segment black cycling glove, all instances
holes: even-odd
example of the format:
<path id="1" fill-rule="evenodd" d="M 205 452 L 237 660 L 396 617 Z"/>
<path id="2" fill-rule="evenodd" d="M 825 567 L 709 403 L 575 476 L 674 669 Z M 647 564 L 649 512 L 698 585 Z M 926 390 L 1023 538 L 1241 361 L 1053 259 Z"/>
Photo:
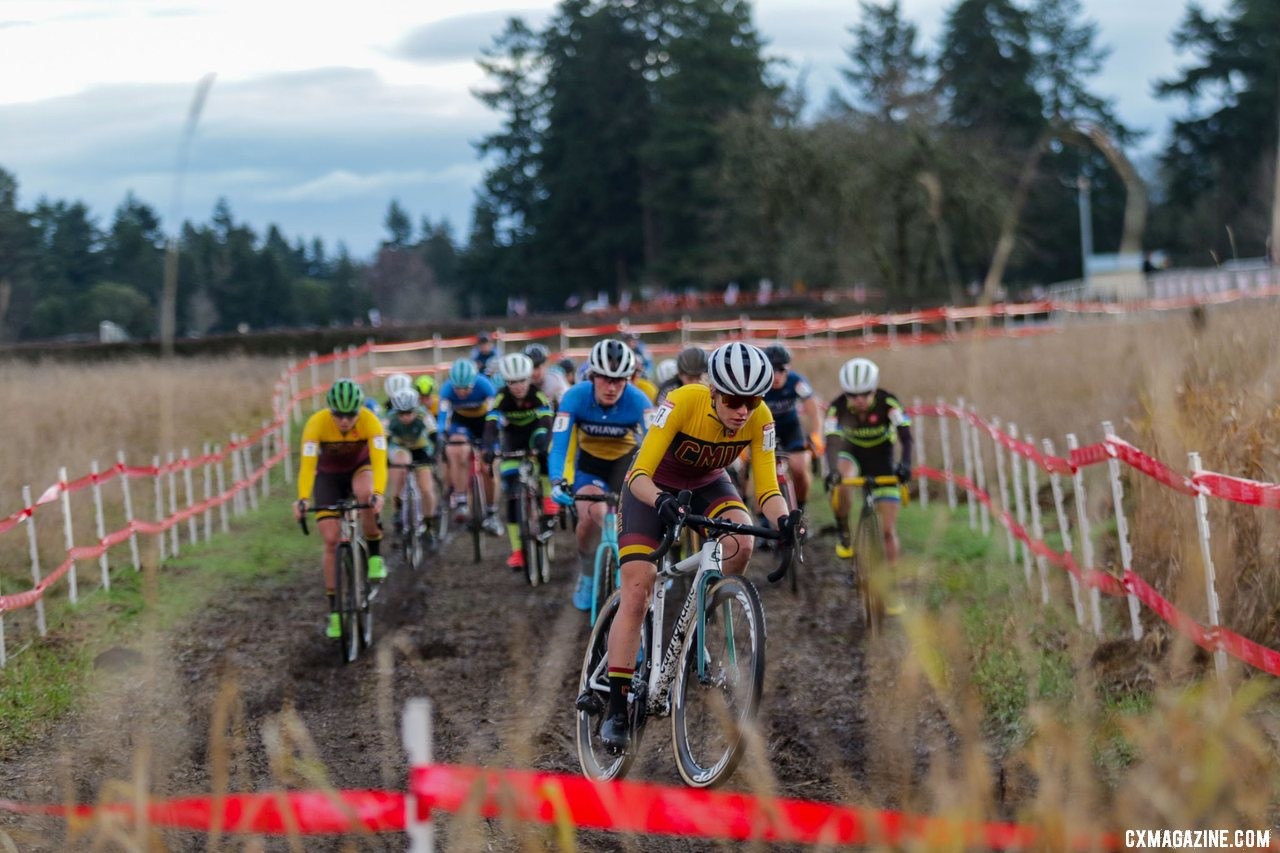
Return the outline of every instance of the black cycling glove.
<path id="1" fill-rule="evenodd" d="M 794 508 L 788 515 L 777 519 L 777 527 L 782 536 L 782 542 L 788 545 L 793 545 L 798 541 L 802 539 L 806 531 L 802 511 Z"/>
<path id="2" fill-rule="evenodd" d="M 678 497 L 666 492 L 661 492 L 654 504 L 659 519 L 665 527 L 671 527 L 678 523 L 686 513 L 686 508 L 681 505 Z"/>

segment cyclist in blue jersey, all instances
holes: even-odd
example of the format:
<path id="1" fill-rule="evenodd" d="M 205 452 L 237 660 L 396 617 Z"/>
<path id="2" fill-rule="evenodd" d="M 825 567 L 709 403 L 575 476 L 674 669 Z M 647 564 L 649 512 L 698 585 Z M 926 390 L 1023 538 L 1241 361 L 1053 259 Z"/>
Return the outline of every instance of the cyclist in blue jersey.
<path id="1" fill-rule="evenodd" d="M 764 395 L 764 401 L 774 416 L 777 433 L 777 451 L 787 456 L 788 475 L 795 490 L 796 508 L 804 511 L 811 485 L 810 453 L 808 448 L 807 433 L 801 421 L 801 411 L 807 419 L 810 433 L 816 431 L 822 426 L 822 415 L 817 397 L 804 376 L 790 369 L 791 354 L 785 346 L 775 344 L 765 348 L 764 352 L 774 370 L 772 386 Z"/>
<path id="2" fill-rule="evenodd" d="M 467 359 L 459 359 L 452 364 L 448 379 L 440 390 L 441 421 L 447 440 L 445 451 L 447 478 L 452 494 L 450 505 L 457 520 L 466 519 L 472 447 L 483 439 L 485 420 L 497 391 L 490 379 L 479 374 L 475 363 Z M 483 477 L 486 503 L 485 529 L 493 535 L 501 535 L 502 531 L 496 512 L 493 476 Z"/>
<path id="3" fill-rule="evenodd" d="M 602 494 L 609 490 L 620 494 L 625 475 L 644 429 L 646 413 L 650 406 L 648 397 L 628 381 L 636 367 L 634 352 L 621 341 L 610 339 L 595 344 L 587 361 L 588 379 L 574 385 L 565 393 L 553 425 L 549 476 L 553 484 L 552 497 L 561 505 L 572 505 L 574 494 Z M 574 606 L 583 611 L 590 610 L 593 593 L 594 555 L 604 514 L 604 503 L 578 503 L 577 539 L 580 575 L 573 599 Z M 571 439 L 576 440 L 576 454 L 569 460 Z M 566 472 L 572 461 L 572 486 L 566 481 Z"/>
<path id="4" fill-rule="evenodd" d="M 490 378 L 495 375 L 500 354 L 495 350 L 492 336 L 487 332 L 483 331 L 477 334 L 477 341 L 470 354 L 470 358 L 475 364 L 479 372 Z"/>

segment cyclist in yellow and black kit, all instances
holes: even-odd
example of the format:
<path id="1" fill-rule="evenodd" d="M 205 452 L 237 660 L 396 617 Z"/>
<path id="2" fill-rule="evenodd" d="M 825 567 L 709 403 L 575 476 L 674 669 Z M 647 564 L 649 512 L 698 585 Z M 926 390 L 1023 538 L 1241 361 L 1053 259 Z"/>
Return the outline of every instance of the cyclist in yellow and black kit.
<path id="1" fill-rule="evenodd" d="M 750 525 L 752 517 L 723 469 L 746 448 L 750 448 L 759 510 L 787 536 L 793 538 L 800 523 L 800 512 L 789 509 L 777 486 L 775 457 L 776 435 L 773 418 L 762 397 L 772 383 L 772 368 L 761 349 L 738 341 L 718 347 L 708 359 L 710 386 L 693 384 L 674 389 L 656 411 L 630 470 L 620 509 L 621 603 L 613 621 L 608 640 L 609 703 L 600 738 L 612 749 L 625 749 L 630 737 L 626 703 L 640 642 L 640 629 L 656 576 L 656 565 L 647 558 L 661 540 L 664 529 L 675 523 L 685 511 L 675 494 L 686 488 L 694 493 L 689 509 L 692 513 Z M 755 543 L 751 536 L 728 534 L 722 569 L 727 575 L 744 573 Z"/>
<path id="2" fill-rule="evenodd" d="M 911 478 L 912 438 L 910 417 L 892 393 L 878 386 L 879 371 L 876 363 L 864 358 L 853 358 L 840 368 L 839 380 L 844 393 L 832 401 L 827 411 L 824 428 L 829 471 L 826 483 L 831 494 L 838 535 L 837 556 L 846 559 L 853 555 L 849 524 L 849 510 L 854 504 L 852 487 L 838 485 L 841 479 L 860 475 L 865 477 L 896 476 L 903 485 Z M 882 525 L 886 560 L 891 565 L 896 561 L 899 551 L 896 522 L 900 501 L 900 487 L 882 486 L 872 490 Z M 900 610 L 900 602 L 890 601 L 890 610 Z M 898 446 L 901 450 L 895 462 L 895 450 Z"/>
<path id="3" fill-rule="evenodd" d="M 364 393 L 358 384 L 349 379 L 339 379 L 331 386 L 326 399 L 328 407 L 314 413 L 305 424 L 301 439 L 302 450 L 298 481 L 298 499 L 294 506 L 294 519 L 301 519 L 312 501 L 316 506 L 328 506 L 353 495 L 360 502 L 372 505 L 361 512 L 364 532 L 369 548 L 368 578 L 373 581 L 383 580 L 387 574 L 380 552 L 381 532 L 378 522 L 387 480 L 387 442 L 382 423 L 374 413 L 364 405 Z M 317 525 L 324 542 L 322 565 L 324 582 L 331 609 L 325 635 L 333 639 L 341 635 L 335 600 L 335 552 L 339 541 L 340 531 L 336 513 L 317 512 Z"/>

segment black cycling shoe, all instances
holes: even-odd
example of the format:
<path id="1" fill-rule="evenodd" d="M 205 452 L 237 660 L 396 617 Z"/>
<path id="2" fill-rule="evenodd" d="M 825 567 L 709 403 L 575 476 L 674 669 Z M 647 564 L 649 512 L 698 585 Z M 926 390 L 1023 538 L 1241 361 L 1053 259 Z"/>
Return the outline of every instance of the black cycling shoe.
<path id="1" fill-rule="evenodd" d="M 629 721 L 625 712 L 607 717 L 601 726 L 600 737 L 605 746 L 615 753 L 620 753 L 626 750 L 630 741 Z"/>

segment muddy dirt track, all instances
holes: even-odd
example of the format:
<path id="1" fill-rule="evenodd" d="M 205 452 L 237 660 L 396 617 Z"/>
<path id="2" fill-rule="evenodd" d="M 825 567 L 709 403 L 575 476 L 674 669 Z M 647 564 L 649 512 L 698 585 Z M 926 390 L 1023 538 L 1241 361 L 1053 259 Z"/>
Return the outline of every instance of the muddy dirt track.
<path id="1" fill-rule="evenodd" d="M 393 555 L 391 576 L 375 604 L 379 649 L 349 666 L 339 664 L 335 647 L 320 636 L 321 598 L 316 564 L 299 565 L 286 579 L 239 591 L 159 642 L 105 659 L 97 674 L 92 703 L 58 725 L 49 737 L 0 766 L 0 796 L 22 802 L 91 801 L 135 783 L 161 795 L 308 787 L 403 789 L 407 768 L 398 732 L 404 700 L 426 695 L 435 702 L 435 756 L 442 762 L 577 772 L 572 706 L 587 633 L 586 618 L 570 606 L 572 534 L 557 533 L 558 559 L 551 584 L 533 590 L 503 565 L 505 540 L 487 539 L 490 556 L 474 565 L 468 540 L 452 540 L 432 566 L 411 575 Z M 869 673 L 850 581 L 831 555 L 830 538 L 810 543 L 799 596 L 764 581 L 772 554 L 756 554 L 749 575 L 761 588 L 768 628 L 768 666 L 761 721 L 766 755 L 743 761 L 729 787 L 831 801 L 906 805 L 928 769 L 929 756 L 949 753 L 950 735 L 927 699 L 897 697 L 896 652 L 887 648 Z M 437 847 L 453 851 L 555 848 L 553 830 L 441 817 Z M 61 822 L 3 816 L 0 826 L 22 850 L 86 849 L 111 837 L 101 826 L 69 839 Z M 217 849 L 405 850 L 403 834 L 341 839 L 223 839 Z M 668 720 L 652 720 L 633 777 L 677 785 Z M 707 841 L 578 833 L 579 850 L 704 850 L 715 846 Z M 154 835 L 150 849 L 205 850 L 210 840 L 204 834 L 171 831 Z M 138 849 L 128 837 L 109 849 Z"/>

